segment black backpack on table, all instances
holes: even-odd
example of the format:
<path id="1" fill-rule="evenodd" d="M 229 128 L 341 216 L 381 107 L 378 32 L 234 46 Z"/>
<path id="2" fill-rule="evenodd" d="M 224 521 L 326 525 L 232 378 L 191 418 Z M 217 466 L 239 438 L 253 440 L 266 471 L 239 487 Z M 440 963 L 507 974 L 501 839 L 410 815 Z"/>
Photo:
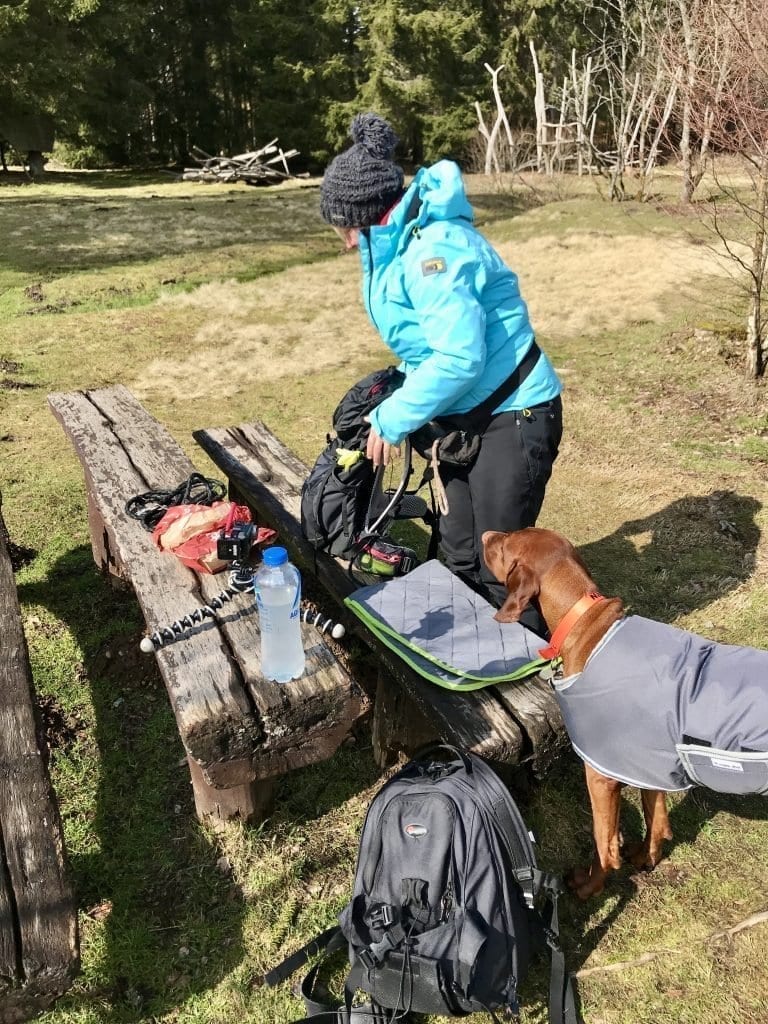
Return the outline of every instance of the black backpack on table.
<path id="1" fill-rule="evenodd" d="M 397 487 L 389 491 L 382 490 L 383 466 L 376 472 L 364 453 L 370 427 L 365 417 L 402 384 L 405 375 L 393 366 L 369 374 L 348 390 L 333 413 L 332 423 L 335 436 L 328 435 L 326 446 L 318 457 L 302 487 L 300 511 L 302 533 L 315 548 L 352 562 L 374 544 L 374 554 L 386 563 L 389 558 L 394 570 L 388 575 L 400 575 L 417 565 L 414 551 L 387 542 L 388 529 L 396 518 L 423 518 L 431 526 L 434 521 L 424 499 L 405 489 L 412 473 L 410 440 L 403 443 L 400 479 Z M 344 450 L 350 457 L 340 461 L 340 450 Z M 433 541 L 430 558 L 434 553 L 436 539 L 433 526 Z"/>
<path id="2" fill-rule="evenodd" d="M 409 1012 L 459 1017 L 486 1010 L 496 1022 L 498 1014 L 518 1013 L 518 984 L 525 978 L 531 958 L 547 944 L 551 950 L 550 1024 L 577 1024 L 573 992 L 558 942 L 557 901 L 560 889 L 558 880 L 537 869 L 531 836 L 510 793 L 490 767 L 479 758 L 439 744 L 422 751 L 379 790 L 370 804 L 361 833 L 352 899 L 341 912 L 338 925 L 328 929 L 265 976 L 266 984 L 278 984 L 319 952 L 347 948 L 351 968 L 346 980 L 344 1004 L 334 1007 L 318 1001 L 313 993 L 321 961 L 305 976 L 301 988 L 308 1016 L 339 1024 L 381 1024 L 404 1019 Z M 370 1000 L 360 1007 L 352 1004 L 356 990 L 366 992 Z M 438 759 L 437 753 L 450 754 L 450 760 Z"/>

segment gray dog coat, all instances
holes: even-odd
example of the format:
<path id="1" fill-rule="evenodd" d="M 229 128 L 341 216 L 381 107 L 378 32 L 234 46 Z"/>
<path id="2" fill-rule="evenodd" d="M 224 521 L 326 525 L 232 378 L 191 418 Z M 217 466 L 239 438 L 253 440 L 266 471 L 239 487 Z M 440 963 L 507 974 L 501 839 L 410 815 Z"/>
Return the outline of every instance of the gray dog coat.
<path id="1" fill-rule="evenodd" d="M 606 776 L 643 789 L 678 791 L 701 785 L 726 794 L 768 793 L 768 652 L 751 648 L 720 644 L 683 630 L 635 615 L 615 623 L 590 655 L 582 673 L 552 682 L 573 748 L 580 758 Z"/>

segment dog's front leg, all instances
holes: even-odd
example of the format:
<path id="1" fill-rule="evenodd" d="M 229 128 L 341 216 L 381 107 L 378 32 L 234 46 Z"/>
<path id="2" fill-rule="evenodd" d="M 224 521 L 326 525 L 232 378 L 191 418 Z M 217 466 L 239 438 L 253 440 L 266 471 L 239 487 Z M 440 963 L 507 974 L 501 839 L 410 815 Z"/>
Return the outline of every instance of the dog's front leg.
<path id="1" fill-rule="evenodd" d="M 665 792 L 656 790 L 642 790 L 641 794 L 646 828 L 645 838 L 642 842 L 628 845 L 625 854 L 636 869 L 651 869 L 657 865 L 662 857 L 662 841 L 672 839 L 672 832 L 668 817 Z"/>
<path id="2" fill-rule="evenodd" d="M 575 868 L 568 878 L 569 885 L 582 900 L 602 892 L 606 878 L 610 871 L 618 869 L 621 865 L 619 830 L 619 818 L 622 784 L 599 773 L 589 765 L 585 764 L 586 781 L 591 803 L 593 819 L 593 830 L 596 848 L 593 861 L 589 868 Z"/>

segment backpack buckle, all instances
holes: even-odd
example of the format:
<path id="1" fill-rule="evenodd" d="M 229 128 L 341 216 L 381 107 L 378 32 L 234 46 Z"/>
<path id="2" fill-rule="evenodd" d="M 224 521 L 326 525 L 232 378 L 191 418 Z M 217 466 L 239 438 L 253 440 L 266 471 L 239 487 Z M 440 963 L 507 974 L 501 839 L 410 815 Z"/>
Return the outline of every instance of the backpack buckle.
<path id="1" fill-rule="evenodd" d="M 535 881 L 536 874 L 533 868 L 529 866 L 525 866 L 514 870 L 514 874 L 522 890 L 526 903 L 529 908 L 533 908 L 535 899 L 536 889 Z"/>
<path id="2" fill-rule="evenodd" d="M 370 922 L 373 927 L 384 929 L 388 928 L 396 920 L 395 909 L 391 904 L 380 904 L 370 912 Z"/>
<path id="3" fill-rule="evenodd" d="M 388 954 L 399 946 L 407 937 L 402 925 L 396 924 L 387 930 L 379 941 L 371 944 L 360 951 L 357 956 L 369 970 L 381 964 Z"/>
<path id="4" fill-rule="evenodd" d="M 370 947 L 365 947 L 358 952 L 357 956 L 358 958 L 368 970 L 374 969 L 378 962 Z"/>

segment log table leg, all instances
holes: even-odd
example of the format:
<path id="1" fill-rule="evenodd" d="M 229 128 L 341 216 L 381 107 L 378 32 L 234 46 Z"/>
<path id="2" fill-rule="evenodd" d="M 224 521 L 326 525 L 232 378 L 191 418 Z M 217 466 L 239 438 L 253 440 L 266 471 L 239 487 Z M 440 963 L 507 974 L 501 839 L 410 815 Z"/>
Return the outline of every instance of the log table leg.
<path id="1" fill-rule="evenodd" d="M 396 762 L 402 752 L 409 756 L 421 746 L 439 739 L 439 734 L 434 726 L 407 695 L 402 687 L 392 680 L 385 671 L 379 671 L 372 725 L 372 741 L 374 758 L 378 766 L 383 768 Z"/>
<path id="2" fill-rule="evenodd" d="M 267 817 L 272 809 L 276 779 L 260 780 L 226 789 L 213 787 L 206 780 L 200 765 L 189 755 L 187 759 L 190 771 L 196 812 L 199 820 L 208 824 L 215 828 L 220 828 L 233 819 L 238 818 L 244 823 L 255 824 Z"/>

